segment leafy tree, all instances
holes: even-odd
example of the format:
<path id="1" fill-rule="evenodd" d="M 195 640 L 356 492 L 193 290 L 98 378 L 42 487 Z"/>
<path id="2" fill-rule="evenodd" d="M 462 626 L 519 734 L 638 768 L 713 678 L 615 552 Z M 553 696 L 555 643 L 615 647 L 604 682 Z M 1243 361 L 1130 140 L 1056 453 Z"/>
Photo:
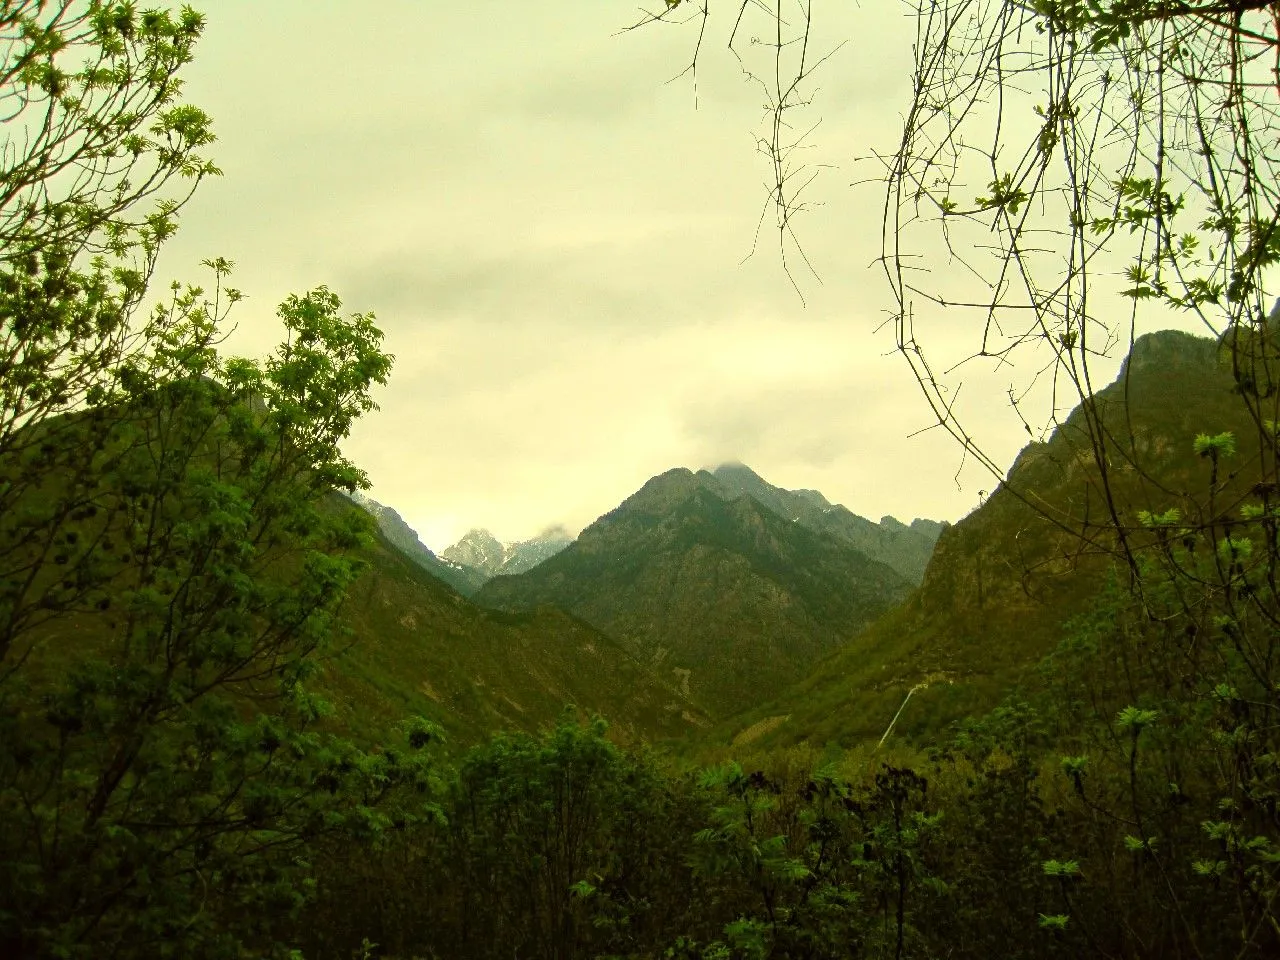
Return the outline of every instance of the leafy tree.
<path id="1" fill-rule="evenodd" d="M 946 880 L 946 896 L 937 900 L 924 932 L 937 952 L 949 951 L 957 956 L 979 958 L 1020 950 L 1027 956 L 1077 956 L 1086 954 L 1090 945 L 1081 935 L 1079 918 L 1058 929 L 1045 918 L 1058 916 L 1059 877 L 1044 871 L 1043 864 L 1070 847 L 1073 825 L 1060 813 L 1051 790 L 1045 790 L 1042 769 L 1048 733 L 1042 704 L 1011 696 L 1008 702 L 984 717 L 965 720 L 952 739 L 933 752 L 930 775 L 932 804 L 942 813 L 941 834 L 935 841 L 937 875 Z"/>
<path id="2" fill-rule="evenodd" d="M 1274 418 L 1274 397 L 1259 385 L 1273 364 L 1267 317 L 1274 286 L 1280 195 L 1271 148 L 1280 122 L 1280 99 L 1273 79 L 1257 73 L 1280 47 L 1274 3 L 1246 0 L 1226 3 L 1046 2 L 920 4 L 914 89 L 900 148 L 888 166 L 885 261 L 898 306 L 898 343 L 941 424 L 1003 479 L 1003 466 L 988 459 L 947 400 L 959 384 L 930 361 L 929 315 L 974 313 L 974 353 L 1040 371 L 1080 405 L 1107 508 L 1100 517 L 1061 516 L 1079 530 L 1100 526 L 1110 532 L 1127 566 L 1146 542 L 1138 519 L 1115 492 L 1116 473 L 1135 464 L 1134 439 L 1098 415 L 1087 401 L 1098 386 L 1097 360 L 1131 344 L 1136 330 L 1177 313 L 1191 316 L 1211 335 L 1226 338 L 1227 359 L 1241 386 L 1241 397 L 1266 448 L 1264 421 Z M 937 250 L 972 269 L 973 284 L 945 275 L 919 276 L 908 265 L 913 256 Z M 1207 528 L 1203 501 L 1176 505 Z M 1250 470 L 1253 480 L 1269 480 L 1273 457 Z"/>
<path id="3" fill-rule="evenodd" d="M 1273 71 L 1280 44 L 1280 9 L 1273 0 L 1167 3 L 1142 0 L 932 0 L 910 4 L 917 23 L 912 81 L 900 142 L 885 156 L 884 265 L 896 305 L 896 340 L 938 422 L 1012 494 L 1079 539 L 1081 551 L 1106 554 L 1118 565 L 1117 592 L 1101 600 L 1098 615 L 1074 626 L 1050 668 L 1051 718 L 1065 758 L 1056 776 L 1079 828 L 1080 857 L 1064 852 L 1045 861 L 1064 902 L 1043 915 L 1046 936 L 1083 937 L 1094 952 L 1133 955 L 1265 954 L 1276 950 L 1276 713 L 1279 544 L 1275 517 L 1280 458 L 1280 312 L 1273 306 L 1280 253 L 1280 187 L 1274 147 L 1280 128 L 1280 91 Z M 1241 416 L 1233 424 L 1205 423 L 1169 472 L 1143 457 L 1129 419 L 1094 402 L 1101 360 L 1131 347 L 1138 331 L 1175 314 L 1190 318 L 1218 339 L 1221 362 L 1232 373 Z M 1052 505 L 1037 500 L 984 451 L 955 397 L 965 375 L 985 363 L 1025 374 L 1010 396 L 1030 435 L 1064 406 L 1080 410 L 1072 429 L 1095 496 Z M 779 222 L 787 223 L 805 181 L 786 166 L 790 112 L 807 102 L 804 84 L 813 69 L 810 4 L 739 4 L 731 45 L 745 43 L 750 16 L 766 18 L 772 135 L 765 137 L 777 171 Z M 709 5 L 671 2 L 651 18 L 673 20 L 690 8 L 705 27 Z M 1047 418 L 1027 405 L 1053 394 Z M 957 332 L 968 330 L 967 347 L 951 354 Z"/>
<path id="4" fill-rule="evenodd" d="M 1077 826 L 1065 847 L 1066 856 L 1081 863 L 1069 914 L 1116 950 L 1141 950 L 1168 955 L 1209 955 L 1220 948 L 1242 955 L 1273 953 L 1278 945 L 1274 903 L 1280 878 L 1275 869 L 1277 788 L 1274 732 L 1259 719 L 1270 714 L 1273 693 L 1261 689 L 1242 633 L 1209 604 L 1184 609 L 1179 598 L 1186 582 L 1159 579 L 1157 570 L 1143 570 L 1148 589 L 1143 602 L 1115 584 L 1094 610 L 1070 623 L 1060 647 L 1044 665 L 1050 708 L 1057 724 L 1058 782 L 1063 791 L 1063 811 Z"/>
<path id="5" fill-rule="evenodd" d="M 1026 381 L 1009 394 L 1029 432 L 1039 417 L 1021 401 L 1041 379 L 1052 382 L 1054 411 L 1088 399 L 1097 387 L 1097 360 L 1126 348 L 1148 315 L 1190 314 L 1216 337 L 1232 332 L 1230 361 L 1245 387 L 1242 396 L 1260 430 L 1276 418 L 1274 393 L 1249 386 L 1272 377 L 1274 351 L 1251 339 L 1244 350 L 1234 336 L 1266 328 L 1280 254 L 1280 183 L 1272 146 L 1280 126 L 1280 97 L 1271 68 L 1280 42 L 1274 0 L 1167 3 L 1150 0 L 933 0 L 905 4 L 916 20 L 912 84 L 900 141 L 884 155 L 884 266 L 897 305 L 896 340 L 939 423 L 1001 482 L 1006 465 L 992 460 L 965 422 L 954 395 L 969 369 L 986 362 L 1007 370 L 1025 356 Z M 734 5 L 729 48 L 766 93 L 768 129 L 759 142 L 773 169 L 780 235 L 791 239 L 809 177 L 799 157 L 810 131 L 794 114 L 818 103 L 811 84 L 827 58 L 814 55 L 822 40 L 809 1 Z M 682 20 L 697 23 L 696 66 L 712 15 L 709 3 L 671 0 L 635 26 Z M 1108 430 L 1086 405 L 1091 453 L 1096 454 L 1104 488 L 1122 461 L 1104 456 Z M 958 316 L 972 315 L 969 363 L 952 349 Z M 1113 506 L 1105 517 L 1089 519 L 1123 535 L 1136 521 Z M 935 325 L 945 325 L 947 338 L 930 339 Z"/>
<path id="6" fill-rule="evenodd" d="M 97 402 L 120 386 L 113 371 L 123 364 L 153 365 L 152 344 L 182 334 L 182 311 L 158 310 L 150 317 L 135 319 L 162 244 L 175 232 L 177 214 L 202 180 L 220 171 L 196 152 L 214 141 L 209 117 L 196 107 L 179 101 L 181 68 L 190 62 L 205 21 L 188 6 L 177 15 L 161 9 L 139 12 L 134 3 L 6 1 L 0 5 L 0 36 L 7 53 L 0 71 L 0 102 L 4 115 L 3 161 L 0 165 L 0 455 L 31 442 L 35 434 L 24 429 L 86 402 Z M 12 486 L 0 489 L 0 514 L 23 492 Z"/>
<path id="7" fill-rule="evenodd" d="M 163 9 L 139 13 L 134 4 L 7 2 L 0 6 L 0 32 L 9 55 L 0 71 L 0 102 L 4 102 L 3 162 L 0 166 L 0 460 L 0 517 L 9 518 L 39 501 L 44 516 L 27 523 L 22 537 L 43 537 L 49 546 L 69 532 L 61 528 L 106 431 L 85 430 L 59 415 L 90 404 L 109 422 L 108 409 L 151 381 L 187 377 L 214 345 L 217 323 L 241 294 L 221 283 L 231 264 L 221 260 L 207 261 L 219 281 L 211 302 L 198 287 L 173 286 L 171 300 L 139 316 L 160 246 L 175 232 L 177 213 L 203 179 L 220 171 L 195 151 L 214 141 L 209 118 L 195 106 L 179 102 L 179 71 L 191 60 L 205 20 L 188 6 L 177 17 Z M 0 661 L 5 661 L 32 612 L 17 593 L 36 576 L 30 557 L 0 553 Z"/>
<path id="8" fill-rule="evenodd" d="M 368 486 L 365 477 L 339 450 L 356 417 L 373 409 L 370 388 L 386 382 L 391 363 L 372 315 L 341 316 L 339 298 L 324 288 L 286 299 L 279 310 L 288 338 L 264 363 L 219 355 L 219 324 L 240 293 L 223 285 L 231 264 L 211 259 L 215 289 L 173 284 L 171 297 L 139 317 L 159 248 L 176 228 L 176 213 L 202 179 L 218 171 L 195 152 L 212 141 L 208 116 L 178 100 L 180 69 L 191 60 L 204 18 L 185 6 L 179 14 L 93 0 L 83 3 L 4 3 L 0 23 L 8 56 L 0 72 L 0 97 L 6 105 L 4 162 L 0 174 L 0 954 L 19 957 L 233 956 L 284 951 L 281 922 L 308 897 L 315 838 L 338 831 L 367 841 L 430 811 L 429 766 L 420 750 L 432 733 L 420 723 L 405 730 L 409 741 L 368 753 L 320 731 L 327 708 L 306 689 L 320 655 L 338 636 L 334 614 L 362 565 L 357 553 L 371 531 L 368 519 L 333 494 Z M 417 798 L 392 818 L 386 801 L 403 790 Z"/>
<path id="9" fill-rule="evenodd" d="M 467 753 L 438 794 L 440 817 L 391 834 L 373 858 L 364 842 L 341 835 L 319 850 L 317 900 L 303 915 L 299 943 L 316 960 L 356 955 L 366 939 L 393 956 L 508 957 L 512 955 L 552 958 L 655 955 L 681 931 L 700 935 L 714 927 L 701 924 L 708 907 L 693 893 L 692 872 L 684 862 L 689 838 L 700 823 L 702 808 L 682 777 L 663 778 L 650 755 L 624 753 L 605 737 L 606 727 L 598 718 L 583 722 L 567 712 L 555 726 L 536 735 L 500 733 Z"/>
<path id="10" fill-rule="evenodd" d="M 233 936 L 236 914 L 252 919 L 270 912 L 255 899 L 298 896 L 290 863 L 309 838 L 353 818 L 373 830 L 385 824 L 372 808 L 377 795 L 422 773 L 389 752 L 372 758 L 312 731 L 324 710 L 304 687 L 334 633 L 334 611 L 363 564 L 353 553 L 369 532 L 362 513 L 329 500 L 335 487 L 354 488 L 364 478 L 337 450 L 355 415 L 370 407 L 369 384 L 384 380 L 391 360 L 377 349 L 380 337 L 370 317 L 340 318 L 337 298 L 323 289 L 286 301 L 280 313 L 291 336 L 265 364 L 219 358 L 210 349 L 185 358 L 183 380 L 138 379 L 127 402 L 70 415 L 59 442 L 81 430 L 94 436 L 77 445 L 89 462 L 71 478 L 48 474 L 0 525 L 8 559 L 27 576 L 4 582 L 16 639 L 0 699 L 6 734 L 0 756 L 6 935 L 19 954 L 154 955 L 161 941 L 180 954 Z M 11 454 L 4 467 L 27 466 Z"/>
<path id="11" fill-rule="evenodd" d="M 500 735 L 468 757 L 459 770 L 455 822 L 463 833 L 456 836 L 465 846 L 456 881 L 478 910 L 471 922 L 486 940 L 494 929 L 502 931 L 494 944 L 503 954 L 515 946 L 538 958 L 565 958 L 577 954 L 578 944 L 591 939 L 583 928 L 586 902 L 608 897 L 614 881 L 630 872 L 624 858 L 624 837 L 616 832 L 629 803 L 624 757 L 604 736 L 605 724 L 597 718 L 584 727 L 568 715 L 551 732 L 539 738 Z"/>

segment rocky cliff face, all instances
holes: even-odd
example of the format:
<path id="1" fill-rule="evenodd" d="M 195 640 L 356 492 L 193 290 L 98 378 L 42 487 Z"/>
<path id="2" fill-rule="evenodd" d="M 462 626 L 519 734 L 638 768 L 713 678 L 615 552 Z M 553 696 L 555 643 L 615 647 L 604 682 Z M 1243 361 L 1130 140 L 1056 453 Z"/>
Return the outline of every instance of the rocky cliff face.
<path id="1" fill-rule="evenodd" d="M 563 526 L 553 526 L 529 540 L 503 544 L 486 529 L 472 529 L 456 543 L 442 552 L 442 558 L 470 570 L 484 581 L 496 576 L 522 573 L 555 555 L 573 542 L 573 538 Z"/>
<path id="2" fill-rule="evenodd" d="M 357 492 L 350 498 L 373 516 L 377 522 L 380 530 L 389 542 L 421 567 L 465 596 L 471 595 L 482 585 L 486 578 L 475 574 L 465 566 L 438 557 L 420 541 L 417 534 L 394 509 Z"/>
<path id="3" fill-rule="evenodd" d="M 470 568 L 487 578 L 495 575 L 502 566 L 505 554 L 504 545 L 485 529 L 471 529 L 459 541 L 442 551 L 442 557 L 456 564 Z"/>
<path id="4" fill-rule="evenodd" d="M 504 610 L 532 610 L 549 604 L 581 618 L 615 639 L 642 660 L 687 685 L 693 699 L 720 715 L 743 709 L 804 672 L 907 594 L 911 584 L 888 565 L 874 561 L 845 541 L 811 529 L 728 487 L 709 472 L 675 469 L 652 479 L 627 501 L 589 526 L 570 547 L 525 574 L 493 579 L 475 596 L 479 603 Z"/>
<path id="5" fill-rule="evenodd" d="M 886 564 L 915 585 L 921 581 L 936 541 L 944 525 L 935 521 L 917 519 L 907 526 L 891 516 L 883 517 L 878 524 L 856 514 L 841 505 L 832 504 L 817 490 L 787 490 L 771 485 L 743 464 L 724 464 L 712 471 L 712 475 L 732 494 L 751 497 L 774 512 L 818 532 L 839 538 L 872 559 Z"/>

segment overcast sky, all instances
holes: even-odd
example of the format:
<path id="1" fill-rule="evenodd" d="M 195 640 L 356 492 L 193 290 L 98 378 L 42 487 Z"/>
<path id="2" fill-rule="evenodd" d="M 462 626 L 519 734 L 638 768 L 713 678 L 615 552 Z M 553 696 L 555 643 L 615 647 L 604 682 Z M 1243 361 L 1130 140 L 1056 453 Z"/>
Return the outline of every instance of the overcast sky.
<path id="1" fill-rule="evenodd" d="M 280 338 L 274 309 L 287 294 L 327 284 L 351 311 L 374 311 L 396 361 L 390 386 L 376 396 L 382 408 L 358 425 L 345 450 L 370 474 L 373 498 L 395 507 L 435 550 L 477 525 L 511 541 L 561 522 L 576 532 L 664 469 L 741 460 L 778 486 L 815 488 L 862 515 L 958 519 L 994 481 L 975 469 L 958 472 L 960 452 L 940 430 L 912 436 L 933 421 L 885 322 L 890 297 L 878 266 L 881 189 L 850 184 L 876 175 L 875 163 L 855 159 L 892 148 L 908 93 L 912 23 L 895 0 L 817 4 L 819 53 L 846 36 L 854 40 L 818 73 L 810 164 L 827 164 L 808 198 L 823 202 L 796 225 L 821 283 L 797 270 L 805 307 L 780 270 L 775 232 L 764 230 L 756 254 L 747 261 L 765 194 L 766 163 L 755 151 L 763 99 L 723 49 L 727 21 L 711 26 L 695 92 L 688 77 L 668 83 L 692 54 L 696 25 L 617 32 L 640 14 L 627 2 L 567 0 L 557 3 L 313 0 L 205 0 L 208 29 L 186 74 L 185 98 L 211 113 L 218 142 L 208 151 L 225 175 L 202 186 L 162 260 L 157 278 L 203 280 L 199 260 L 222 255 L 237 263 L 233 281 L 249 298 L 236 308 L 235 350 L 259 355 Z M 997 377 L 965 397 L 987 448 L 1006 465 L 1027 438 L 1002 401 L 1007 384 Z"/>

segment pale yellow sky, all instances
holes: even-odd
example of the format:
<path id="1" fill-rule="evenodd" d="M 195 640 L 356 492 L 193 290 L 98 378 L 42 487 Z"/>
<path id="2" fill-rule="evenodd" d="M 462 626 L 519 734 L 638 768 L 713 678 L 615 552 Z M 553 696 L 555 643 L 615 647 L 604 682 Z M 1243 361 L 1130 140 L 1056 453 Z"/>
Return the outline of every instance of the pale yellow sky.
<path id="1" fill-rule="evenodd" d="M 895 0 L 816 4 L 819 48 L 853 39 L 816 77 L 812 164 L 829 164 L 811 190 L 819 206 L 796 225 L 823 282 L 799 274 L 807 307 L 781 274 L 774 232 L 745 263 L 765 195 L 766 161 L 754 152 L 763 99 L 723 49 L 726 22 L 712 26 L 695 96 L 688 78 L 669 83 L 691 54 L 696 27 L 617 32 L 639 15 L 632 4 L 584 0 L 557 3 L 313 0 L 204 0 L 208 25 L 183 95 L 212 114 L 219 141 L 208 151 L 226 174 L 202 187 L 163 257 L 156 279 L 202 279 L 199 260 L 222 255 L 238 264 L 233 281 L 249 298 L 237 308 L 234 349 L 263 353 L 280 335 L 274 308 L 288 294 L 326 283 L 351 311 L 374 311 L 397 361 L 379 411 L 358 425 L 346 449 L 373 479 L 372 497 L 396 508 L 432 548 L 441 549 L 474 525 L 515 540 L 560 522 L 577 531 L 664 469 L 741 459 L 776 485 L 815 488 L 866 517 L 958 519 L 994 481 L 961 463 L 958 448 L 939 431 L 909 437 L 932 421 L 884 322 L 891 300 L 878 266 L 881 188 L 849 184 L 876 175 L 875 165 L 854 158 L 892 149 L 907 96 L 913 24 Z M 1009 375 L 998 372 L 966 383 L 964 402 L 989 452 L 1008 465 L 1027 437 L 1004 403 Z"/>

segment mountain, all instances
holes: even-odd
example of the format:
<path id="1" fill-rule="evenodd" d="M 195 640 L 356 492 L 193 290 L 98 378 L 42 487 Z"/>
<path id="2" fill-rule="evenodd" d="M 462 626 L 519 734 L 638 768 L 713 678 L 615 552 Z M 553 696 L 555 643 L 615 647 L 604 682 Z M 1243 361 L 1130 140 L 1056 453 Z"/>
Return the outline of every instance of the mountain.
<path id="1" fill-rule="evenodd" d="M 804 740 L 854 743 L 880 739 L 901 707 L 895 733 L 928 739 L 959 718 L 991 709 L 1014 685 L 1034 681 L 1036 666 L 1063 636 L 1063 624 L 1093 601 L 1113 565 L 1105 523 L 1111 508 L 1103 491 L 1084 412 L 1078 407 L 1046 442 L 1029 444 L 1019 455 L 1005 480 L 978 509 L 942 532 L 922 583 L 910 598 L 774 700 L 730 721 L 716 731 L 716 738 L 772 744 Z M 1247 416 L 1229 367 L 1219 360 L 1218 343 L 1174 330 L 1139 337 L 1117 380 L 1088 400 L 1104 423 L 1112 500 L 1118 515 L 1134 522 L 1140 509 L 1159 513 L 1177 505 L 1186 517 L 1194 517 L 1196 494 L 1208 488 L 1208 466 L 1192 452 L 1196 434 L 1234 431 L 1240 448 L 1233 462 L 1247 464 L 1258 455 L 1257 427 Z M 1235 506 L 1247 493 L 1246 470 L 1223 481 L 1218 502 Z M 1082 545 L 1078 534 L 1086 517 L 1104 525 L 1091 544 Z"/>
<path id="2" fill-rule="evenodd" d="M 486 580 L 494 576 L 501 567 L 505 556 L 505 547 L 486 529 L 471 529 L 458 542 L 442 551 L 442 556 L 451 562 L 468 568 Z"/>
<path id="3" fill-rule="evenodd" d="M 474 745 L 498 730 L 536 731 L 554 723 L 568 704 L 607 718 L 614 739 L 631 743 L 686 737 L 709 725 L 709 718 L 673 682 L 662 678 L 614 641 L 579 620 L 553 609 L 512 615 L 480 608 L 436 578 L 379 531 L 373 544 L 360 550 L 368 567 L 350 589 L 337 619 L 351 633 L 334 654 L 320 659 L 318 675 L 309 685 L 335 708 L 326 725 L 363 742 L 379 742 L 399 722 L 415 714 L 435 721 L 456 750 Z M 108 614 L 80 612 L 53 620 L 39 642 L 44 657 L 32 657 L 32 677 L 89 647 L 109 642 Z M 334 510 L 358 509 L 346 498 L 333 494 L 326 506 Z"/>
<path id="4" fill-rule="evenodd" d="M 945 525 L 936 521 L 917 518 L 908 526 L 889 515 L 876 523 L 855 514 L 842 505 L 833 505 L 817 490 L 787 490 L 771 485 L 742 463 L 729 463 L 715 468 L 711 473 L 725 488 L 737 495 L 749 496 L 779 515 L 795 521 L 812 530 L 842 539 L 867 556 L 889 566 L 914 584 L 920 583 L 937 539 Z"/>
<path id="5" fill-rule="evenodd" d="M 374 517 L 380 530 L 389 542 L 424 569 L 465 596 L 473 594 L 487 578 L 465 565 L 452 562 L 448 557 L 442 559 L 436 555 L 420 541 L 417 534 L 393 508 L 384 505 L 356 491 L 350 498 Z"/>
<path id="6" fill-rule="evenodd" d="M 497 575 L 508 575 L 522 573 L 529 570 L 567 548 L 574 539 L 563 526 L 557 525 L 549 528 L 536 536 L 528 540 L 506 545 L 506 555 Z"/>
<path id="7" fill-rule="evenodd" d="M 911 582 L 887 565 L 871 559 L 845 541 L 809 528 L 726 486 L 710 472 L 675 469 L 649 480 L 635 495 L 585 529 L 571 546 L 524 574 L 494 578 L 474 596 L 480 605 L 522 612 L 554 606 L 585 621 L 615 639 L 627 650 L 681 684 L 694 700 L 718 716 L 741 710 L 803 675 L 818 661 L 908 594 Z"/>
<path id="8" fill-rule="evenodd" d="M 438 722 L 456 745 L 473 744 L 499 728 L 534 731 L 553 722 L 567 704 L 605 716 L 617 738 L 633 742 L 685 736 L 709 724 L 705 714 L 672 682 L 661 678 L 613 640 L 574 617 L 552 609 L 514 614 L 482 609 L 438 580 L 383 535 L 365 554 L 370 566 L 353 588 L 340 616 L 356 639 L 349 649 L 325 664 L 318 687 L 335 704 L 337 724 L 370 737 L 407 715 L 420 714 Z"/>
<path id="9" fill-rule="evenodd" d="M 497 540 L 487 529 L 472 529 L 457 542 L 442 552 L 441 556 L 447 561 L 467 569 L 481 584 L 492 577 L 525 572 L 564 549 L 573 542 L 573 538 L 564 527 L 557 525 L 526 541 L 505 544 Z"/>
<path id="10" fill-rule="evenodd" d="M 613 640 L 574 617 L 552 609 L 511 615 L 478 607 L 434 574 L 432 566 L 442 566 L 391 509 L 332 493 L 320 500 L 321 510 L 339 513 L 363 510 L 378 518 L 372 543 L 349 546 L 367 565 L 338 610 L 334 650 L 317 661 L 318 671 L 307 687 L 331 702 L 335 713 L 324 722 L 365 742 L 378 742 L 399 722 L 415 714 L 433 719 L 457 748 L 473 744 L 504 728 L 532 732 L 554 723 L 568 704 L 608 718 L 615 738 L 632 742 L 684 736 L 708 724 L 706 716 L 672 681 L 661 678 Z M 93 604 L 76 602 L 21 627 L 22 682 L 9 686 L 10 693 L 31 684 L 38 694 L 49 677 L 95 650 L 122 657 L 121 638 L 131 629 L 119 615 L 137 570 L 134 554 L 109 548 L 141 527 L 127 510 L 97 506 L 65 521 L 59 533 L 64 543 L 92 543 L 95 577 L 119 592 Z M 88 502 L 101 506 L 146 489 L 154 457 L 137 456 L 127 474 L 85 466 L 86 434 L 107 438 L 99 460 L 115 455 L 115 450 L 141 451 L 147 441 L 133 438 L 127 418 L 90 409 L 39 425 L 41 457 L 62 456 Z M 31 549 L 14 531 L 40 508 L 47 488 L 63 479 L 48 467 L 45 486 L 26 484 L 0 517 L 3 543 Z M 280 565 L 254 569 L 269 584 L 275 569 L 285 578 L 296 557 L 284 543 L 271 544 Z M 0 487 L 15 488 L 11 478 L 22 478 L 18 456 L 0 462 Z M 166 502 L 166 517 L 178 517 L 178 506 Z M 121 484 L 133 484 L 135 491 L 122 495 Z M 202 580 L 191 592 L 209 589 Z M 217 568 L 205 580 L 225 575 Z M 117 432 L 131 441 L 117 442 Z"/>

